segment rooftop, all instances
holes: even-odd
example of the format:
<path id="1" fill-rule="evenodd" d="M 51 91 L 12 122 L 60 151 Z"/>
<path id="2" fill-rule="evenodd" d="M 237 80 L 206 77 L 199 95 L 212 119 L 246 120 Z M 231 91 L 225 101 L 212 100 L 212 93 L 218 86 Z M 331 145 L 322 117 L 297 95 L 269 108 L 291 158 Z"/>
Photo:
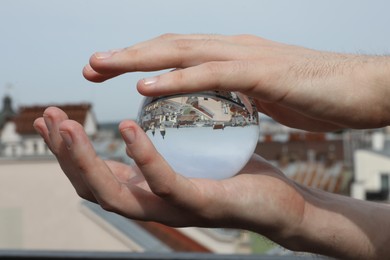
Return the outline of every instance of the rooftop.
<path id="1" fill-rule="evenodd" d="M 16 125 L 16 131 L 20 134 L 24 135 L 33 134 L 37 134 L 33 127 L 33 123 L 35 119 L 42 116 L 44 111 L 48 107 L 53 105 L 46 105 L 48 106 L 30 106 L 20 107 L 19 110 L 13 119 Z M 91 104 L 79 104 L 75 105 L 70 104 L 66 105 L 54 105 L 58 107 L 63 110 L 67 115 L 68 113 L 69 118 L 83 124 L 86 118 L 87 113 L 91 108 Z"/>

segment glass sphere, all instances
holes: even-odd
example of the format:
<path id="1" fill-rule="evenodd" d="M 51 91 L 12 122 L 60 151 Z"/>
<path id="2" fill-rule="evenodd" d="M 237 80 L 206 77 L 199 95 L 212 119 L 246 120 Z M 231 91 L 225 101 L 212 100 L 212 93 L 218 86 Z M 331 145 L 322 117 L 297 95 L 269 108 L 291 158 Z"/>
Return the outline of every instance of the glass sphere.
<path id="1" fill-rule="evenodd" d="M 175 171 L 187 177 L 198 178 L 224 179 L 237 174 L 246 164 L 252 155 L 258 142 L 259 132 L 259 121 L 257 109 L 252 100 L 239 92 L 214 91 L 144 98 L 138 116 L 138 123 L 150 139 L 158 151 L 168 162 Z"/>

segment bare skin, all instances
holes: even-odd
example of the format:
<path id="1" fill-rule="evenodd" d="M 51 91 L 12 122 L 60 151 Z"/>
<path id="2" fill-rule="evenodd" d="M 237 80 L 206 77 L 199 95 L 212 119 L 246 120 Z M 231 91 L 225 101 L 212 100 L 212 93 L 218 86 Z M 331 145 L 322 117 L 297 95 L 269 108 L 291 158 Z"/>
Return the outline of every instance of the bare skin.
<path id="1" fill-rule="evenodd" d="M 284 176 L 282 172 L 255 154 L 246 167 L 237 175 L 232 178 L 219 181 L 204 179 L 188 179 L 173 171 L 166 161 L 157 152 L 143 131 L 132 121 L 123 121 L 119 127 L 127 147 L 127 153 L 137 164 L 132 167 L 112 161 L 104 161 L 97 156 L 81 125 L 67 118 L 66 114 L 57 108 L 50 107 L 35 121 L 34 126 L 56 156 L 63 170 L 81 197 L 100 204 L 104 209 L 115 212 L 132 219 L 155 221 L 172 226 L 228 227 L 248 229 L 264 235 L 290 249 L 323 254 L 346 259 L 382 259 L 390 253 L 390 235 L 382 231 L 390 228 L 390 210 L 388 206 L 351 199 L 300 186 Z M 181 92 L 218 89 L 239 91 L 256 99 L 259 110 L 287 125 L 313 131 L 329 131 L 345 127 L 366 128 L 387 125 L 390 119 L 386 96 L 389 85 L 389 60 L 384 57 L 368 57 L 327 53 L 282 44 L 252 36 L 166 35 L 122 50 L 94 54 L 82 73 L 87 79 L 96 82 L 101 82 L 124 73 L 136 71 L 150 71 L 174 68 L 182 68 L 153 78 L 140 80 L 136 88 L 141 94 L 153 96 Z M 363 110 L 362 105 L 367 103 L 379 105 L 369 107 Z"/>
<path id="2" fill-rule="evenodd" d="M 101 82 L 123 73 L 138 71 L 152 71 L 173 68 L 183 68 L 153 78 L 139 81 L 137 88 L 141 94 L 150 96 L 215 89 L 238 91 L 253 97 L 257 100 L 258 109 L 286 125 L 307 130 L 326 131 L 348 127 L 353 128 L 361 128 L 380 127 L 389 124 L 390 110 L 387 100 L 389 77 L 390 61 L 389 57 L 378 57 L 321 52 L 295 46 L 287 45 L 248 35 L 235 36 L 203 35 L 164 35 L 157 38 L 122 50 L 95 54 L 91 57 L 90 62 L 84 69 L 84 76 L 90 81 Z M 370 106 L 366 104 L 380 104 L 377 106 Z"/>

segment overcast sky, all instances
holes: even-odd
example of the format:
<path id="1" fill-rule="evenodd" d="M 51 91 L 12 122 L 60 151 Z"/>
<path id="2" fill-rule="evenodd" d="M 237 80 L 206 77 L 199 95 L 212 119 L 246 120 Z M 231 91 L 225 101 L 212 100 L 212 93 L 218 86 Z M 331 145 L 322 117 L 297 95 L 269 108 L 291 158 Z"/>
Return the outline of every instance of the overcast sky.
<path id="1" fill-rule="evenodd" d="M 119 1 L 85 0 L 0 0 L 0 98 L 7 93 L 13 97 L 15 106 L 39 104 L 88 102 L 93 104 L 94 111 L 99 121 L 117 121 L 136 116 L 141 97 L 135 90 L 137 80 L 151 74 L 141 73 L 129 74 L 101 84 L 87 82 L 81 75 L 82 68 L 94 52 L 124 47 L 169 32 L 177 33 L 252 34 L 282 42 L 300 45 L 315 49 L 354 53 L 381 54 L 388 54 L 390 50 L 390 35 L 388 27 L 390 23 L 390 1 L 348 0 L 319 1 L 305 0 L 286 1 L 276 0 L 263 1 L 259 0 L 199 0 L 193 1 L 171 0 L 123 0 Z"/>

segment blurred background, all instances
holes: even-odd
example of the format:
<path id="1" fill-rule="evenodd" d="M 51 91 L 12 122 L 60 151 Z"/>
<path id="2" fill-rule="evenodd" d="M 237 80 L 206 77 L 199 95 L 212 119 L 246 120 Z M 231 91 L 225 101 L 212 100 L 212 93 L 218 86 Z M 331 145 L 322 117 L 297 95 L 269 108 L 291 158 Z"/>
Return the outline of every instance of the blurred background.
<path id="1" fill-rule="evenodd" d="M 382 55 L 388 55 L 390 47 L 390 34 L 385 30 L 390 21 L 390 2 L 384 0 L 372 1 L 355 0 L 337 1 L 282 0 L 266 1 L 260 0 L 234 1 L 230 0 L 164 1 L 153 0 L 135 1 L 69 0 L 65 1 L 35 0 L 0 0 L 0 121 L 0 250 L 55 250 L 129 252 L 205 252 L 235 254 L 267 254 L 280 255 L 292 253 L 256 235 L 241 230 L 199 229 L 173 229 L 154 223 L 134 222 L 103 211 L 98 207 L 78 198 L 51 154 L 32 128 L 32 121 L 42 114 L 43 108 L 53 104 L 60 106 L 83 125 L 93 141 L 98 153 L 104 157 L 129 162 L 124 153 L 124 148 L 116 129 L 121 119 L 135 119 L 142 98 L 135 88 L 137 80 L 157 73 L 132 73 L 98 84 L 86 81 L 81 74 L 82 69 L 94 52 L 122 48 L 167 33 L 253 34 L 276 41 L 327 51 Z M 314 134 L 284 127 L 261 115 L 261 130 L 257 152 L 283 169 L 288 176 L 306 185 L 358 198 L 387 202 L 389 195 L 390 160 L 389 129 L 385 128 L 366 131 L 347 131 L 325 134 Z"/>

